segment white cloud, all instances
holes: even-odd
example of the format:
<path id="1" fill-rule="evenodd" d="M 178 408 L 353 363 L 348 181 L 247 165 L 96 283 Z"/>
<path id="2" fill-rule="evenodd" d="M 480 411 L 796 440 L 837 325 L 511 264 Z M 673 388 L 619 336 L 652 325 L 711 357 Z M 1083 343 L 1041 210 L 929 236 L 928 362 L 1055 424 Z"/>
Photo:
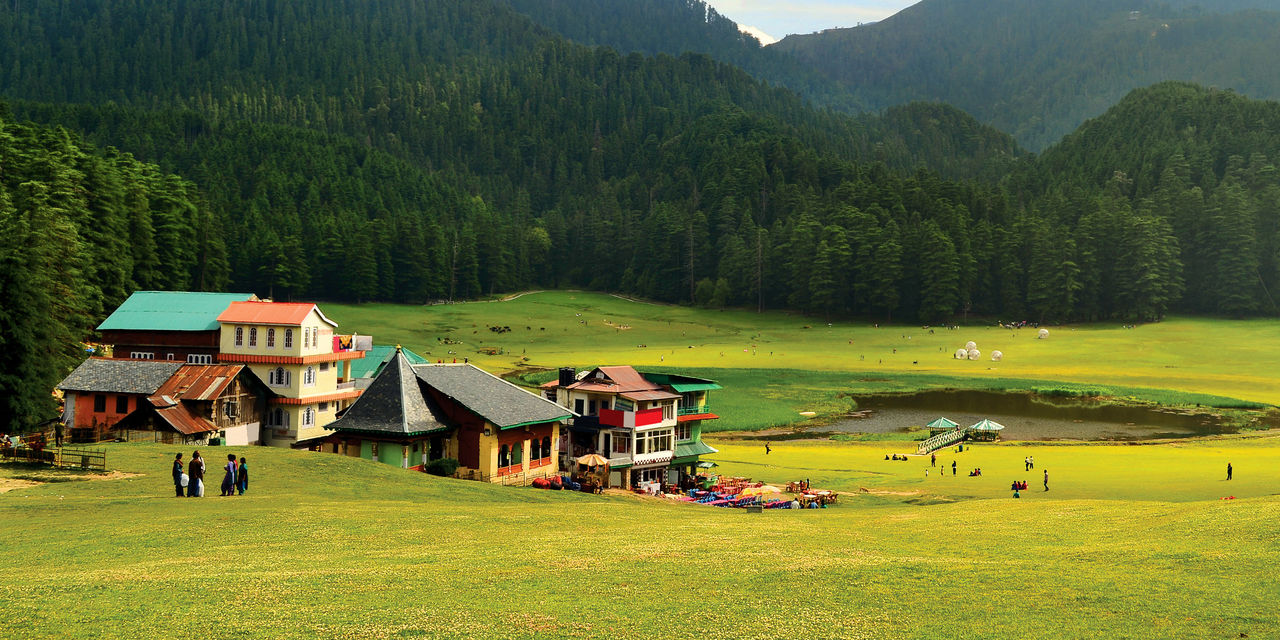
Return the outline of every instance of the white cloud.
<path id="1" fill-rule="evenodd" d="M 779 39 L 753 26 L 742 24 L 738 24 L 739 28 L 742 32 L 755 37 L 760 41 L 762 45 L 769 45 L 778 41 Z"/>
<path id="2" fill-rule="evenodd" d="M 852 27 L 858 24 L 883 20 L 918 0 L 785 0 L 781 1 L 759 0 L 707 0 L 717 11 L 740 24 L 756 25 L 758 29 L 774 34 L 810 33 L 836 27 Z"/>

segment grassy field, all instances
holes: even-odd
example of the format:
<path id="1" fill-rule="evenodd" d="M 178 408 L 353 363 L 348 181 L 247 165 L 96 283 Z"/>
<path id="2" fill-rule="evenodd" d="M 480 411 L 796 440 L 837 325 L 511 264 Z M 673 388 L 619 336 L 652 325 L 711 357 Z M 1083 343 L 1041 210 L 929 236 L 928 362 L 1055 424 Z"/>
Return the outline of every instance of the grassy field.
<path id="1" fill-rule="evenodd" d="M 1037 340 L 1035 330 L 1008 331 L 991 325 L 948 329 L 823 322 L 818 319 L 776 312 L 716 311 L 635 302 L 604 294 L 584 292 L 539 292 L 504 301 L 428 306 L 326 304 L 323 308 L 345 330 L 372 334 L 380 344 L 402 344 L 431 359 L 467 359 L 493 371 L 620 364 L 690 373 L 717 379 L 726 389 L 713 393 L 712 402 L 723 417 L 717 428 L 751 429 L 802 421 L 799 411 L 814 411 L 820 416 L 848 412 L 852 402 L 844 394 L 941 388 L 1036 389 L 1093 395 L 1097 393 L 1165 404 L 1200 404 L 1218 406 L 1280 403 L 1280 377 L 1273 375 L 1272 363 L 1280 360 L 1280 322 L 1272 320 L 1233 321 L 1177 318 L 1128 330 L 1119 324 L 1051 327 L 1049 340 Z M 957 361 L 951 354 L 972 339 L 985 354 L 980 361 Z M 1002 362 L 991 362 L 986 355 L 997 348 L 1006 355 Z M 493 333 L 490 326 L 510 327 L 511 332 Z"/>
<path id="2" fill-rule="evenodd" d="M 853 491 L 831 510 L 755 514 L 646 499 L 505 488 L 434 478 L 362 460 L 261 448 L 229 448 L 249 457 L 254 479 L 244 498 L 172 499 L 168 469 L 173 447 L 137 444 L 108 445 L 113 479 L 35 484 L 0 494 L 0 594 L 5 638 L 308 637 L 379 638 L 444 637 L 703 638 L 1155 637 L 1186 638 L 1269 637 L 1280 627 L 1278 562 L 1280 454 L 1273 436 L 1147 446 L 977 446 L 960 456 L 961 466 L 984 466 L 984 478 L 923 478 L 926 461 L 883 462 L 891 444 L 777 444 L 766 459 L 761 446 L 718 442 L 724 471 L 781 481 L 799 477 Z M 1009 500 L 1007 486 L 1029 453 L 1038 461 L 1022 500 Z M 20 478 L 48 481 L 51 474 L 0 465 L 0 489 Z M 1043 493 L 1035 480 L 1041 466 L 1050 469 L 1052 491 Z M 1236 464 L 1237 480 L 1221 481 L 1226 458 Z"/>

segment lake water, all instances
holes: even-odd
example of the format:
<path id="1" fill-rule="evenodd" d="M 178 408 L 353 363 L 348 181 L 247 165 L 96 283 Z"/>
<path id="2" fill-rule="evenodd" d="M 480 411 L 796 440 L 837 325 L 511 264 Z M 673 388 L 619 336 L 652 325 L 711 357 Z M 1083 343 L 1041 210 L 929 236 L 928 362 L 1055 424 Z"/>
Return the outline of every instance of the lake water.
<path id="1" fill-rule="evenodd" d="M 851 433 L 894 433 L 925 425 L 942 415 L 965 427 L 986 418 L 1006 426 L 999 436 L 1006 440 L 1105 440 L 1128 441 L 1199 436 L 1234 432 L 1234 428 L 1223 425 L 1218 417 L 1207 414 L 1193 414 L 1151 408 L 1102 405 L 1085 400 L 1062 398 L 1047 399 L 1024 393 L 1006 393 L 975 391 L 931 391 L 922 393 L 872 396 L 857 399 L 859 409 L 869 411 L 867 417 L 847 418 L 812 430 Z"/>

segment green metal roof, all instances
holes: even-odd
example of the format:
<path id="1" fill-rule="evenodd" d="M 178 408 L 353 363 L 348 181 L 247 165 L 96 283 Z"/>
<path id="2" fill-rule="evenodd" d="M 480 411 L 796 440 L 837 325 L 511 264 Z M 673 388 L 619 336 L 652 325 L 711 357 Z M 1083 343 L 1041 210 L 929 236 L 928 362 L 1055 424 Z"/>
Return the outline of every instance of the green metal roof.
<path id="1" fill-rule="evenodd" d="M 190 292 L 178 291 L 136 291 L 96 328 L 100 331 L 115 330 L 159 331 L 214 331 L 220 328 L 217 318 L 233 302 L 255 299 L 254 294 L 243 293 Z"/>
<path id="2" fill-rule="evenodd" d="M 716 453 L 719 451 L 698 440 L 690 443 L 677 443 L 674 455 L 676 459 Z"/>
<path id="3" fill-rule="evenodd" d="M 656 384 L 671 386 L 673 390 L 679 393 L 720 389 L 723 388 L 712 380 L 676 374 L 663 373 L 641 372 L 642 376 L 647 380 Z"/>
<path id="4" fill-rule="evenodd" d="M 675 392 L 682 393 L 698 391 L 704 391 L 722 389 L 721 386 L 715 383 L 671 383 L 670 385 Z"/>
<path id="5" fill-rule="evenodd" d="M 968 428 L 972 430 L 987 431 L 995 431 L 1004 429 L 1004 426 L 988 419 L 984 419 Z"/>
<path id="6" fill-rule="evenodd" d="M 959 424 L 945 417 L 940 417 L 925 425 L 931 429 L 955 429 Z"/>
<path id="7" fill-rule="evenodd" d="M 395 352 L 395 346 L 375 345 L 367 352 L 364 358 L 356 359 L 350 361 L 351 378 L 372 378 L 378 375 Z M 409 350 L 402 347 L 401 350 L 411 365 L 428 363 L 428 360 Z"/>

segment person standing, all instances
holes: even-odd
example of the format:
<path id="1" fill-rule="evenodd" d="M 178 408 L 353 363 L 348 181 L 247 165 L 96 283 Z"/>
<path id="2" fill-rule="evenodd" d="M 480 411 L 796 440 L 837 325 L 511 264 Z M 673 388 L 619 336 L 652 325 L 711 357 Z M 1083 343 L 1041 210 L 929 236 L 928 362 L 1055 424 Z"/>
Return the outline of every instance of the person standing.
<path id="1" fill-rule="evenodd" d="M 951 467 L 952 468 L 953 476 L 955 476 L 957 472 L 957 464 L 955 460 L 953 460 Z"/>
<path id="2" fill-rule="evenodd" d="M 1049 476 L 1046 468 L 1043 478 L 1044 491 L 1049 491 L 1048 481 L 1049 483 Z"/>
<path id="3" fill-rule="evenodd" d="M 1227 466 L 1227 479 L 1228 481 L 1232 479 L 1232 474 L 1233 470 L 1232 467 L 1230 463 L 1228 463 Z"/>
<path id="4" fill-rule="evenodd" d="M 205 464 L 197 449 L 193 454 L 192 458 L 188 466 L 188 478 L 187 497 L 203 497 L 203 480 Z"/>
<path id="5" fill-rule="evenodd" d="M 237 481 L 238 491 L 239 495 L 243 495 L 247 489 L 249 479 L 246 459 L 241 456 L 238 470 Z"/>
<path id="6" fill-rule="evenodd" d="M 227 458 L 227 462 L 224 468 L 225 473 L 221 486 L 221 492 L 220 496 L 230 496 L 234 495 L 236 480 L 236 456 L 233 454 L 228 454 Z"/>
<path id="7" fill-rule="evenodd" d="M 63 438 L 63 431 L 64 427 L 62 422 L 59 419 L 55 424 L 55 446 L 61 449 Z"/>
<path id="8" fill-rule="evenodd" d="M 176 455 L 172 468 L 172 475 L 176 493 L 176 497 L 184 497 L 184 490 L 181 481 L 183 473 L 183 468 L 182 455 L 179 451 Z"/>
<path id="9" fill-rule="evenodd" d="M 932 453 L 934 454 L 931 454 L 931 466 L 937 467 L 936 466 L 936 453 Z"/>

